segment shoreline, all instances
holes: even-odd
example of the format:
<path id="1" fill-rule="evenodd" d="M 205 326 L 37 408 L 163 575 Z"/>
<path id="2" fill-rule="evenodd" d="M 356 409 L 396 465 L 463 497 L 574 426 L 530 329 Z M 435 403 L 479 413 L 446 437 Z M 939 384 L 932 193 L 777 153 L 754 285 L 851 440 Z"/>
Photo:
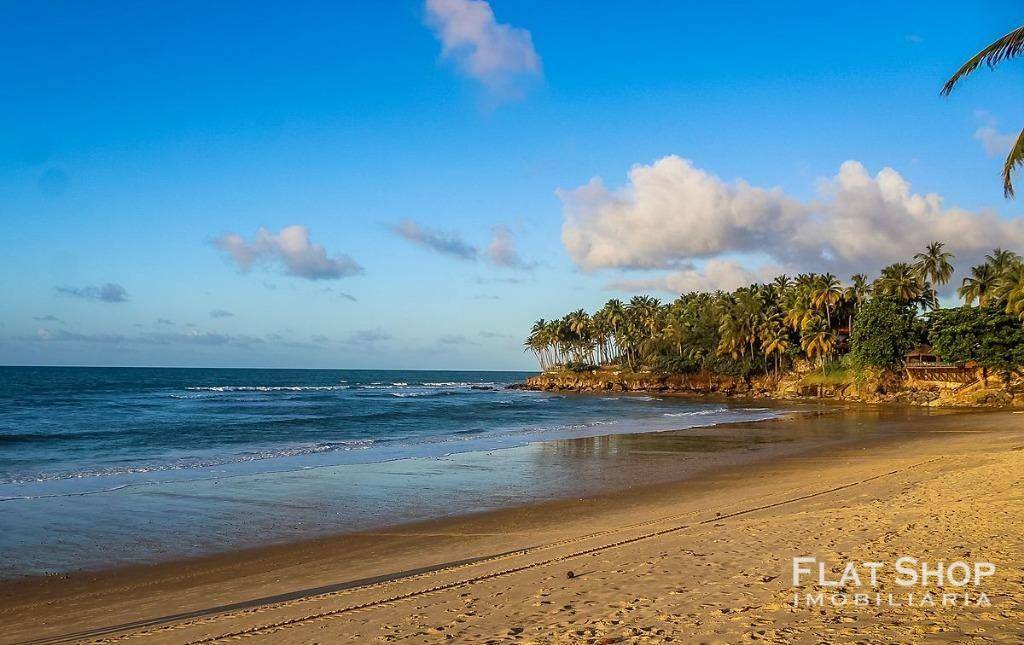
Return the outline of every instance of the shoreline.
<path id="1" fill-rule="evenodd" d="M 780 483 L 769 476 L 823 459 L 828 463 L 851 459 L 872 461 L 871 453 L 891 453 L 901 446 L 932 446 L 951 437 L 980 431 L 1002 436 L 1008 421 L 1021 422 L 1004 412 L 947 412 L 917 416 L 917 420 L 878 420 L 892 431 L 825 444 L 810 442 L 792 453 L 719 468 L 681 481 L 650 483 L 581 499 L 553 500 L 470 515 L 396 526 L 389 529 L 320 538 L 159 565 L 137 566 L 61 579 L 38 579 L 0 583 L 0 632 L 16 634 L 15 627 L 46 619 L 37 612 L 61 615 L 62 621 L 40 626 L 39 634 L 55 634 L 162 618 L 160 625 L 245 610 L 242 606 L 226 609 L 240 602 L 251 608 L 277 605 L 319 595 L 341 592 L 346 585 L 376 580 L 376 584 L 404 586 L 411 574 L 424 569 L 479 558 L 489 561 L 512 549 L 531 549 L 563 539 L 578 540 L 597 529 L 625 534 L 637 530 L 631 526 L 661 517 L 729 508 L 780 492 Z M 804 425 L 812 432 L 835 431 L 838 420 L 830 414 L 761 424 Z M 819 473 L 810 480 L 817 489 L 835 474 Z M 789 473 L 787 483 L 807 481 L 808 472 Z M 837 413 L 855 425 L 857 412 L 839 409 Z M 393 583 L 384 583 L 385 577 L 407 573 Z M 769 480 L 766 490 L 751 491 L 752 482 L 763 488 Z M 455 568 L 476 567 L 484 564 L 463 563 Z"/>
<path id="2" fill-rule="evenodd" d="M 658 411 L 650 423 L 634 419 L 575 430 L 569 436 L 519 436 L 509 444 L 488 443 L 485 448 L 461 441 L 443 453 L 335 463 L 305 462 L 286 469 L 276 467 L 244 472 L 218 472 L 176 479 L 142 480 L 111 487 L 71 482 L 86 492 L 11 497 L 0 504 L 18 520 L 0 542 L 8 560 L 0 570 L 0 582 L 46 575 L 73 576 L 134 564 L 157 564 L 328 535 L 354 532 L 553 499 L 594 495 L 628 486 L 635 476 L 651 481 L 669 481 L 706 466 L 760 458 L 754 451 L 787 450 L 787 445 L 772 446 L 770 440 L 747 441 L 718 418 L 757 421 L 781 413 L 778 406 L 747 409 L 734 404 L 695 406 L 666 406 L 664 411 L 680 410 L 681 419 Z M 222 510 L 233 515 L 158 534 L 153 529 L 174 528 L 181 512 L 199 514 L 200 518 Z M 106 536 L 129 549 L 106 552 L 94 547 Z M 33 527 L 48 527 L 55 516 L 61 517 L 66 536 Z M 115 519 L 123 517 L 140 529 L 122 530 Z M 149 513 L 145 526 L 125 514 Z M 147 537 L 133 544 L 136 535 Z M 87 533 L 75 535 L 77 526 Z"/>
<path id="3" fill-rule="evenodd" d="M 801 373 L 784 373 L 779 376 L 765 375 L 745 380 L 713 373 L 682 373 L 630 372 L 619 369 L 602 368 L 583 372 L 550 371 L 538 373 L 510 387 L 521 390 L 556 393 L 601 394 L 632 394 L 639 395 L 692 397 L 697 400 L 708 400 L 792 403 L 828 402 L 928 407 L 938 409 L 1024 409 L 1024 391 L 1018 386 L 1005 383 L 993 375 L 986 381 L 965 382 L 906 378 L 895 372 L 876 375 L 862 384 L 841 381 L 826 383 L 805 382 Z"/>

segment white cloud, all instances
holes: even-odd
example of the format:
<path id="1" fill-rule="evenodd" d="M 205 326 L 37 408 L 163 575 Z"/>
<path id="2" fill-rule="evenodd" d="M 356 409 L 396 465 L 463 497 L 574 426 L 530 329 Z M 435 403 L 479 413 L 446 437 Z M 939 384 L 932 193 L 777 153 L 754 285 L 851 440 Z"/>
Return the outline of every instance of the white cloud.
<path id="1" fill-rule="evenodd" d="M 254 264 L 270 265 L 281 264 L 286 274 L 313 280 L 322 279 L 333 279 L 360 274 L 364 271 L 355 260 L 344 254 L 329 258 L 323 245 L 310 243 L 309 229 L 298 224 L 281 229 L 277 234 L 263 227 L 258 229 L 251 243 L 236 233 L 229 233 L 214 240 L 213 244 L 226 252 L 242 272 L 249 271 Z"/>
<path id="2" fill-rule="evenodd" d="M 514 236 L 508 228 L 503 226 L 496 226 L 493 230 L 492 238 L 485 252 L 488 259 L 495 265 L 500 267 L 522 269 L 533 267 L 521 258 L 516 248 Z"/>
<path id="3" fill-rule="evenodd" d="M 1004 134 L 997 131 L 995 127 L 991 126 L 982 126 L 975 131 L 973 138 L 980 142 L 986 153 L 989 157 L 1003 155 L 1007 153 L 1015 142 L 1016 138 L 1013 134 Z"/>
<path id="4" fill-rule="evenodd" d="M 985 123 L 974 131 L 973 138 L 980 142 L 986 154 L 990 157 L 1006 155 L 1016 141 L 1016 135 L 1009 133 L 1005 134 L 998 131 L 998 120 L 987 111 L 982 109 L 978 109 L 974 111 L 975 117 Z"/>
<path id="5" fill-rule="evenodd" d="M 390 227 L 393 233 L 413 243 L 443 254 L 466 260 L 475 260 L 479 251 L 473 246 L 462 240 L 460 236 L 454 232 L 440 231 L 424 227 L 409 218 L 400 223 Z"/>
<path id="6" fill-rule="evenodd" d="M 564 207 L 563 242 L 574 261 L 586 270 L 610 267 L 643 268 L 665 268 L 683 265 L 696 258 L 711 257 L 725 252 L 757 249 L 766 243 L 765 237 L 782 238 L 789 236 L 806 217 L 806 206 L 784 195 L 780 189 L 765 190 L 740 182 L 728 184 L 713 175 L 695 167 L 691 161 L 669 155 L 648 166 L 635 165 L 629 172 L 629 185 L 616 191 L 610 191 L 599 177 L 573 190 L 557 190 Z"/>
<path id="7" fill-rule="evenodd" d="M 433 28 L 442 45 L 442 56 L 453 61 L 464 74 L 480 82 L 493 91 L 503 94 L 517 95 L 520 90 L 517 86 L 520 81 L 541 75 L 541 60 L 534 48 L 530 31 L 498 22 L 490 5 L 486 0 L 425 0 L 426 22 Z"/>
<path id="8" fill-rule="evenodd" d="M 678 270 L 659 279 L 664 287 L 680 291 L 694 288 L 729 287 L 749 282 L 752 274 L 735 261 L 722 261 L 725 254 L 760 254 L 789 271 L 831 271 L 843 275 L 858 271 L 874 272 L 887 263 L 906 260 L 930 241 L 943 241 L 957 257 L 957 266 L 965 268 L 995 246 L 1024 247 L 1024 221 L 999 218 L 994 212 L 944 208 L 940 195 L 911 193 L 909 182 L 893 169 L 885 168 L 873 176 L 857 161 L 843 162 L 837 175 L 820 183 L 820 198 L 806 202 L 787 196 L 782 190 L 754 187 L 742 181 L 728 183 L 678 157 L 668 156 L 648 166 L 633 166 L 627 186 L 610 191 L 599 178 L 572 190 L 558 190 L 564 210 L 563 243 L 574 262 L 584 270 L 669 268 Z M 708 259 L 703 273 L 694 269 L 694 260 Z"/>
<path id="9" fill-rule="evenodd" d="M 710 292 L 718 289 L 731 290 L 765 280 L 778 273 L 768 268 L 763 268 L 755 272 L 746 268 L 736 261 L 713 258 L 704 263 L 703 271 L 694 266 L 688 266 L 661 276 L 649 279 L 615 281 L 608 284 L 607 288 L 621 291 L 636 292 L 654 290 L 672 293 L 684 293 L 696 291 Z"/>
<path id="10" fill-rule="evenodd" d="M 425 227 L 410 219 L 406 219 L 398 224 L 388 226 L 392 233 L 410 242 L 441 254 L 468 261 L 483 259 L 497 267 L 515 269 L 532 269 L 536 264 L 522 260 L 517 250 L 513 233 L 505 226 L 498 225 L 493 228 L 491 240 L 484 249 L 465 241 L 457 232 L 439 230 Z"/>

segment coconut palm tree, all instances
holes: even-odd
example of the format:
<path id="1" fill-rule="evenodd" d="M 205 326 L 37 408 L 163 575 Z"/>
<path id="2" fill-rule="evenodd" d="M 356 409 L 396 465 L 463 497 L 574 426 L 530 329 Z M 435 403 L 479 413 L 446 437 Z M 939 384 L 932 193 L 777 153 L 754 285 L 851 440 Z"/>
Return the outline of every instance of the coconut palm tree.
<path id="1" fill-rule="evenodd" d="M 998 282 L 998 276 L 989 263 L 971 267 L 971 275 L 963 278 L 961 286 L 958 290 L 958 294 L 969 306 L 974 300 L 978 300 L 979 306 L 985 307 Z"/>
<path id="2" fill-rule="evenodd" d="M 784 274 L 774 277 L 772 283 L 776 288 L 777 292 L 780 296 L 786 293 L 792 285 L 792 282 L 788 276 Z"/>
<path id="3" fill-rule="evenodd" d="M 544 335 L 547 323 L 543 318 L 534 323 L 530 333 L 524 343 L 524 347 L 534 353 L 542 370 L 547 370 L 546 358 L 544 355 L 546 348 L 546 342 Z"/>
<path id="4" fill-rule="evenodd" d="M 1024 26 L 1021 26 L 993 42 L 963 64 L 942 88 L 941 95 L 948 96 L 959 81 L 973 72 L 983 64 L 993 69 L 1001 62 L 1018 56 L 1024 53 Z M 1024 163 L 1024 130 L 1022 130 L 1011 149 L 1004 163 L 1002 175 L 1004 194 L 1006 198 L 1014 198 L 1013 174 L 1015 169 Z"/>
<path id="5" fill-rule="evenodd" d="M 920 279 L 915 270 L 907 263 L 896 263 L 883 268 L 880 278 L 875 283 L 875 290 L 882 295 L 894 298 L 902 302 L 909 303 L 916 301 L 920 298 L 925 288 L 924 284 Z"/>
<path id="6" fill-rule="evenodd" d="M 831 309 L 841 300 L 843 293 L 842 286 L 835 276 L 830 273 L 826 273 L 818 277 L 811 293 L 811 304 L 819 309 L 824 309 L 826 313 L 826 320 L 831 327 Z"/>
<path id="7" fill-rule="evenodd" d="M 1004 272 L 998 282 L 996 293 L 1000 298 L 1006 301 L 1005 310 L 1007 314 L 1015 315 L 1024 320 L 1024 264 L 1018 262 Z"/>
<path id="8" fill-rule="evenodd" d="M 795 331 L 799 330 L 809 318 L 814 316 L 815 312 L 811 302 L 811 297 L 808 291 L 793 291 L 791 297 L 785 307 L 784 316 L 784 323 L 791 327 Z"/>
<path id="9" fill-rule="evenodd" d="M 801 346 L 810 361 L 816 361 L 820 366 L 831 355 L 836 343 L 836 336 L 825 320 L 819 316 L 815 316 L 801 329 Z"/>
<path id="10" fill-rule="evenodd" d="M 955 256 L 948 252 L 943 251 L 944 243 L 940 242 L 933 242 L 928 244 L 924 252 L 915 254 L 915 260 L 914 269 L 921 282 L 930 281 L 937 286 L 947 284 L 952 275 L 954 268 L 950 262 Z M 931 302 L 932 309 L 938 309 L 937 293 L 933 292 Z"/>
<path id="11" fill-rule="evenodd" d="M 843 296 L 845 300 L 853 305 L 854 310 L 858 309 L 867 299 L 870 292 L 870 284 L 866 275 L 861 273 L 851 275 L 851 283 L 846 289 Z"/>
<path id="12" fill-rule="evenodd" d="M 1020 261 L 1020 256 L 1014 252 L 1000 248 L 996 248 L 989 254 L 985 256 L 986 263 L 991 266 L 997 278 Z"/>
<path id="13" fill-rule="evenodd" d="M 774 355 L 775 375 L 778 376 L 780 369 L 781 356 L 789 349 L 789 335 L 786 329 L 778 318 L 773 318 L 766 321 L 762 326 L 759 333 L 761 338 L 761 349 L 767 359 L 771 360 Z"/>

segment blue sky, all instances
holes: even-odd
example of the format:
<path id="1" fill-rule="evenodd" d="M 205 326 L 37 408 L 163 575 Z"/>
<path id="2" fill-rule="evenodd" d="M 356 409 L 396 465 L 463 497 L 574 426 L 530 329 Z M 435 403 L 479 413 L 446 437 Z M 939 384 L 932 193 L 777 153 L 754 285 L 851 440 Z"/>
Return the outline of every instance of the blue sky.
<path id="1" fill-rule="evenodd" d="M 0 30 L 3 94 L 0 109 L 0 210 L 7 239 L 0 260 L 0 364 L 46 364 L 517 369 L 533 366 L 519 344 L 531 321 L 643 291 L 667 298 L 680 289 L 721 287 L 781 270 L 874 270 L 921 237 L 944 235 L 966 265 L 994 242 L 1024 251 L 1020 203 L 1002 199 L 998 176 L 1002 150 L 1021 123 L 1023 65 L 1013 62 L 972 76 L 946 100 L 937 95 L 943 82 L 967 56 L 1021 23 L 1021 7 L 1011 2 L 845 3 L 604 3 L 431 0 L 424 2 L 192 3 L 18 3 L 7 6 Z"/>

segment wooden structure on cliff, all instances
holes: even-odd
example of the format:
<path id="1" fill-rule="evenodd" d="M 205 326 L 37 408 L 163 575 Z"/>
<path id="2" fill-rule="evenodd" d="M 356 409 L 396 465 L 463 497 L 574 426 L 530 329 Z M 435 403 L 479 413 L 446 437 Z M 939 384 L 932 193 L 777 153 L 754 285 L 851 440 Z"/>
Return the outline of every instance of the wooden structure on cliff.
<path id="1" fill-rule="evenodd" d="M 969 363 L 946 362 L 933 352 L 932 347 L 926 344 L 922 344 L 905 355 L 904 365 L 908 379 L 915 380 L 966 384 L 977 380 L 976 366 Z"/>

